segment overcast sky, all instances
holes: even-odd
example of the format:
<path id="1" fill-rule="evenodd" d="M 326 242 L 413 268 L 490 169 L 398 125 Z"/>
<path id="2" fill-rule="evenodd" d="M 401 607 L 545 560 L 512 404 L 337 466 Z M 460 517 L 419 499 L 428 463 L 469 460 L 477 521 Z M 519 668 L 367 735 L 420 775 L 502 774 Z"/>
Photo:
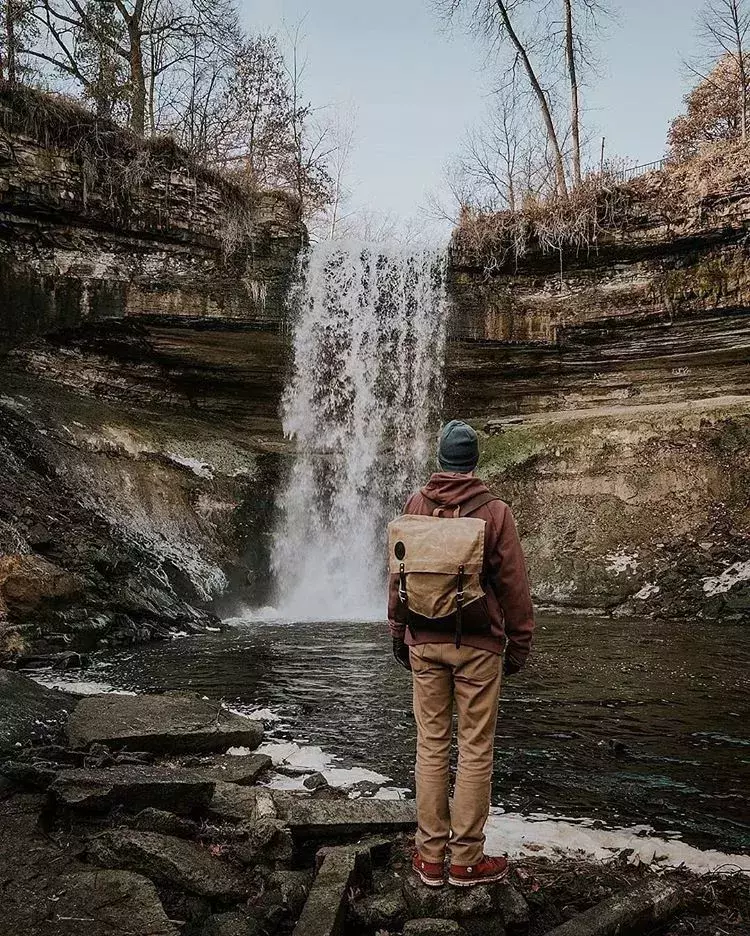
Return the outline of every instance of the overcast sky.
<path id="1" fill-rule="evenodd" d="M 307 60 L 306 94 L 314 104 L 355 105 L 357 113 L 357 147 L 351 169 L 359 203 L 407 217 L 418 214 L 427 192 L 440 186 L 442 168 L 457 150 L 464 130 L 479 119 L 486 107 L 491 78 L 482 46 L 458 27 L 445 29 L 426 0 L 242 0 L 246 26 L 252 32 L 270 30 L 281 33 L 303 19 L 304 49 Z M 620 0 L 617 20 L 610 25 L 603 49 L 601 76 L 586 92 L 587 131 L 607 138 L 607 151 L 643 163 L 662 156 L 669 120 L 680 111 L 687 83 L 683 61 L 695 51 L 695 14 L 701 0 Z"/>

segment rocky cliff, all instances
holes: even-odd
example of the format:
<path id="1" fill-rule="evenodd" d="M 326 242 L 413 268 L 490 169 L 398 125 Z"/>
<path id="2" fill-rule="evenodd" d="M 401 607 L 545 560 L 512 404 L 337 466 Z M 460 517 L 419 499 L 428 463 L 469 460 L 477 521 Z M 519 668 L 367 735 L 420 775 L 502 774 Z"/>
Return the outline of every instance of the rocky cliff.
<path id="1" fill-rule="evenodd" d="M 610 205 L 589 243 L 548 254 L 533 243 L 522 257 L 512 257 L 503 242 L 477 249 L 458 232 L 452 247 L 452 292 L 455 306 L 447 366 L 447 410 L 468 415 L 487 433 L 484 472 L 513 503 L 524 534 L 536 595 L 550 605 L 617 608 L 620 613 L 693 614 L 746 617 L 750 614 L 750 489 L 746 482 L 750 461 L 750 255 L 746 241 L 750 227 L 750 159 L 737 147 L 684 166 L 654 173 L 609 194 Z"/>
<path id="2" fill-rule="evenodd" d="M 283 445 L 277 408 L 289 355 L 284 328 L 284 296 L 297 254 L 307 237 L 295 204 L 283 193 L 255 192 L 195 164 L 168 141 L 142 142 L 65 101 L 8 88 L 0 92 L 0 559 L 0 618 L 16 647 L 25 641 L 48 647 L 95 646 L 103 640 L 125 641 L 213 624 L 217 601 L 231 581 L 236 599 L 261 600 L 268 586 L 268 532 Z"/>

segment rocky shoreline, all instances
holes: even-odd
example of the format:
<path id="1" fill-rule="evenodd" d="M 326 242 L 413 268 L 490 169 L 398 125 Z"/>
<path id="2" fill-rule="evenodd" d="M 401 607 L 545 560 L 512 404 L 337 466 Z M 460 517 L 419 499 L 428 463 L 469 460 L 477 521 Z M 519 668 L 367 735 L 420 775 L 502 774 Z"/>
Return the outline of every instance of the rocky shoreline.
<path id="1" fill-rule="evenodd" d="M 272 759 L 258 750 L 264 735 L 262 723 L 232 713 L 219 702 L 184 694 L 74 696 L 44 688 L 19 674 L 0 669 L 0 879 L 3 883 L 0 924 L 2 933 L 53 936 L 269 936 L 289 934 L 296 936 L 447 936 L 638 933 L 698 933 L 743 933 L 750 908 L 750 882 L 747 876 L 697 876 L 684 871 L 655 871 L 623 854 L 606 863 L 525 859 L 514 863 L 510 881 L 465 892 L 454 888 L 430 889 L 416 883 L 408 870 L 415 820 L 414 801 L 349 796 L 318 781 L 295 793 L 269 788 Z"/>

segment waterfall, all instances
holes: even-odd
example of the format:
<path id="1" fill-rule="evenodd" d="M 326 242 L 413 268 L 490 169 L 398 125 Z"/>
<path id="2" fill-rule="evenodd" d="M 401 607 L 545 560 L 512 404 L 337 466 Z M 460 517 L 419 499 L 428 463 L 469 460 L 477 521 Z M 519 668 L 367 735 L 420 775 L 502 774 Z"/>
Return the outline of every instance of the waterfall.
<path id="1" fill-rule="evenodd" d="M 419 487 L 432 457 L 441 398 L 446 319 L 444 255 L 433 251 L 412 252 L 372 245 L 327 242 L 313 246 L 302 260 L 297 281 L 290 294 L 290 308 L 295 324 L 293 373 L 283 401 L 284 434 L 296 442 L 297 453 L 279 500 L 280 516 L 272 552 L 277 610 L 288 620 L 381 620 L 385 614 L 385 524 L 399 511 L 407 494 Z"/>

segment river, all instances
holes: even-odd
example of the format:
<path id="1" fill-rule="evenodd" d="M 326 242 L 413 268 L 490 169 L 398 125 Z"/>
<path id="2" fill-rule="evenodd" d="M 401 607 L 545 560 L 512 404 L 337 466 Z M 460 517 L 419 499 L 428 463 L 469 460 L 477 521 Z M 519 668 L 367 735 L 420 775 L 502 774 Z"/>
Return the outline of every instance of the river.
<path id="1" fill-rule="evenodd" d="M 675 832 L 695 847 L 750 852 L 750 735 L 747 716 L 750 709 L 750 648 L 743 627 L 582 617 L 553 617 L 540 619 L 534 653 L 526 671 L 505 683 L 497 732 L 493 803 L 515 812 L 600 820 L 608 825 L 650 824 L 659 832 Z M 187 689 L 243 707 L 269 708 L 281 718 L 270 727 L 272 736 L 318 746 L 341 759 L 342 764 L 364 766 L 389 776 L 395 785 L 412 788 L 415 728 L 410 708 L 410 679 L 392 660 L 384 623 L 283 623 L 255 621 L 235 625 L 228 631 L 97 655 L 92 667 L 77 676 L 136 691 Z"/>

